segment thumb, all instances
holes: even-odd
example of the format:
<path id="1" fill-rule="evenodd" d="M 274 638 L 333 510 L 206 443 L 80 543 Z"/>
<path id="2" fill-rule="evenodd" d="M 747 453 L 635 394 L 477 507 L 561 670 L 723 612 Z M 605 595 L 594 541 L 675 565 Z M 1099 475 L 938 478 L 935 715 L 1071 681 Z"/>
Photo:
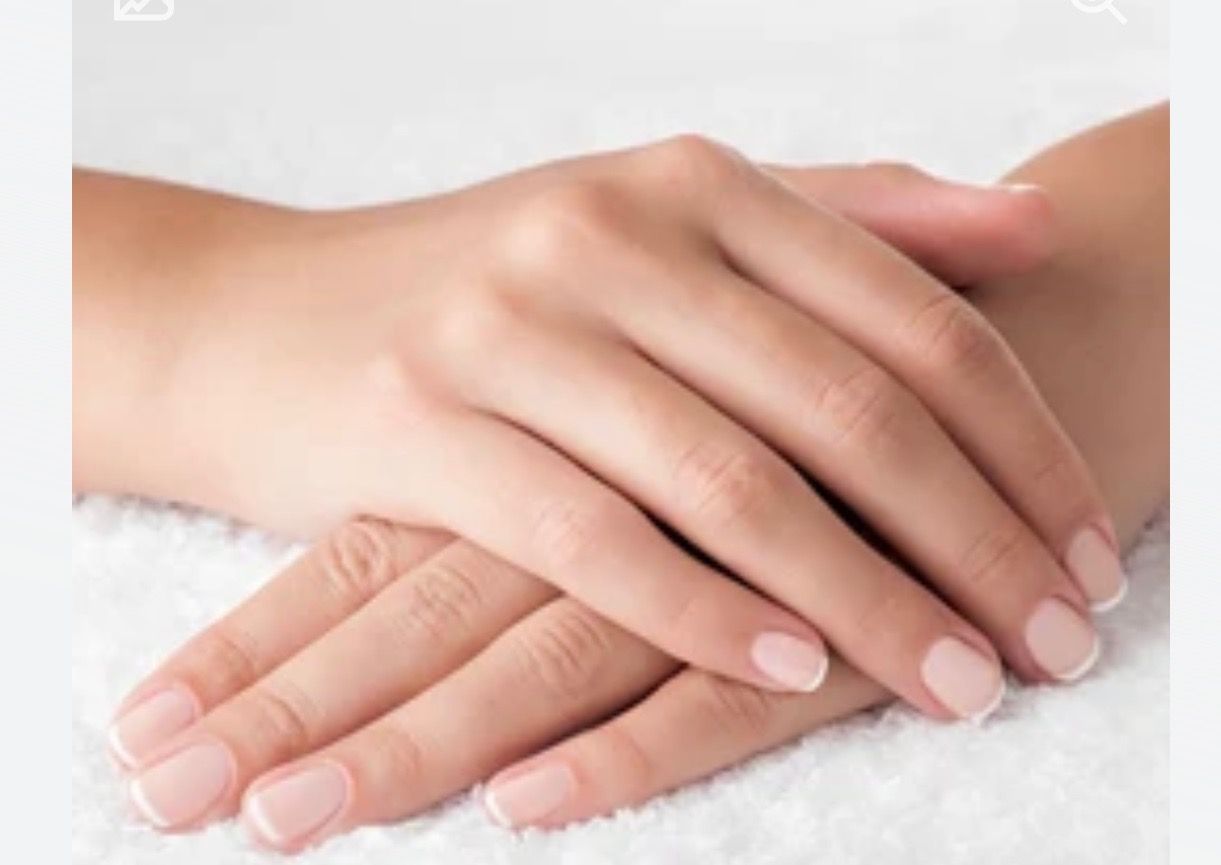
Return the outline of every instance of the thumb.
<path id="1" fill-rule="evenodd" d="M 767 165 L 766 170 L 821 205 L 854 222 L 911 257 L 938 278 L 953 285 L 967 285 L 988 279 L 1022 273 L 1046 261 L 1054 251 L 1056 226 L 1051 202 L 1041 188 L 1027 185 L 980 186 L 939 179 L 906 164 L 890 163 L 855 166 L 832 166 L 805 168 Z"/>

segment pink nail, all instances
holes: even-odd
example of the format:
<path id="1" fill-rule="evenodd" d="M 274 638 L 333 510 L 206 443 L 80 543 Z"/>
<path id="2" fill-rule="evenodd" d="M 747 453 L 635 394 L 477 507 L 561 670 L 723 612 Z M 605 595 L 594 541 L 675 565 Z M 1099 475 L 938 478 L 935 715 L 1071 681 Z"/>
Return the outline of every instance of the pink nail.
<path id="1" fill-rule="evenodd" d="M 809 692 L 816 690 L 825 679 L 829 666 L 829 660 L 825 649 L 820 646 L 781 632 L 763 633 L 755 639 L 751 648 L 751 656 L 755 666 L 771 680 L 786 690 Z"/>
<path id="2" fill-rule="evenodd" d="M 926 685 L 943 706 L 959 717 L 977 722 L 981 721 L 995 710 L 1002 700 L 1005 692 L 1004 678 L 999 665 L 961 639 L 947 636 L 937 640 L 926 654 L 921 666 L 921 675 Z"/>
<path id="3" fill-rule="evenodd" d="M 1100 642 L 1092 625 L 1066 603 L 1053 597 L 1041 602 L 1025 625 L 1025 636 L 1028 647 L 1036 662 L 1051 676 L 1066 683 L 1078 679 L 1094 665 L 1100 653 Z"/>
<path id="4" fill-rule="evenodd" d="M 279 850 L 295 849 L 313 836 L 338 814 L 350 799 L 350 778 L 342 767 L 329 761 L 303 768 L 278 777 L 247 794 L 243 806 L 244 817 L 260 839 Z"/>
<path id="5" fill-rule="evenodd" d="M 1103 612 L 1117 606 L 1126 595 L 1128 583 L 1118 556 L 1110 542 L 1098 528 L 1091 526 L 1078 532 L 1068 546 L 1064 564 L 1085 593 L 1094 612 Z"/>
<path id="6" fill-rule="evenodd" d="M 218 742 L 206 741 L 186 747 L 147 769 L 131 782 L 130 793 L 133 802 L 146 819 L 159 828 L 180 828 L 200 819 L 219 801 L 230 785 L 235 774 L 233 760 L 226 746 Z"/>
<path id="7" fill-rule="evenodd" d="M 198 702 L 183 686 L 174 685 L 152 694 L 129 709 L 110 726 L 108 737 L 110 748 L 116 758 L 127 768 L 133 768 L 163 743 L 195 721 L 199 715 Z"/>
<path id="8" fill-rule="evenodd" d="M 576 788 L 575 777 L 567 765 L 554 761 L 501 780 L 493 779 L 485 792 L 484 799 L 485 806 L 495 820 L 504 827 L 511 828 L 537 822 L 552 813 L 568 799 Z"/>

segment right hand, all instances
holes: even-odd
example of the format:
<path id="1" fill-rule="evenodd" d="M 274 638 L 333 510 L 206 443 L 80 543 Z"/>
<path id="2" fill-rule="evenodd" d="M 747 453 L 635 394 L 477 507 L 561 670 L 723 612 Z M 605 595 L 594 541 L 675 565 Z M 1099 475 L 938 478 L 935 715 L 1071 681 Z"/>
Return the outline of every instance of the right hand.
<path id="1" fill-rule="evenodd" d="M 233 221 L 236 246 L 208 259 L 206 302 L 175 373 L 180 439 L 206 490 L 197 499 L 267 524 L 313 531 L 359 513 L 448 530 L 539 576 L 678 659 L 762 687 L 796 691 L 817 688 L 829 666 L 825 638 L 859 669 L 932 716 L 977 717 L 994 705 L 1003 686 L 998 652 L 1028 680 L 1067 680 L 1085 671 L 1098 648 L 1086 601 L 1109 602 L 1122 584 L 1109 521 L 1084 464 L 1003 342 L 972 307 L 901 254 L 814 201 L 858 184 L 919 190 L 908 199 L 976 206 L 983 194 L 882 168 L 786 174 L 802 192 L 713 143 L 689 137 L 636 149 L 557 163 L 428 201 L 352 212 Z M 928 580 L 927 589 L 863 540 L 802 477 L 802 470 L 865 519 L 895 552 Z M 997 192 L 1028 213 L 1046 206 L 1036 191 Z M 697 557 L 651 521 L 666 523 L 707 558 Z M 725 579 L 717 565 L 759 591 Z"/>

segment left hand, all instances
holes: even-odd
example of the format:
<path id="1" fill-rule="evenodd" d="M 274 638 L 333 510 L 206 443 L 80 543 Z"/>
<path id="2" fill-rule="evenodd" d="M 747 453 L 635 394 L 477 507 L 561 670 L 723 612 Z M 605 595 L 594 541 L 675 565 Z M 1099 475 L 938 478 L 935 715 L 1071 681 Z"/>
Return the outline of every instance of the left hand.
<path id="1" fill-rule="evenodd" d="M 542 582 L 462 540 L 364 519 L 339 529 L 251 599 L 184 647 L 123 702 L 111 746 L 127 769 L 136 770 L 132 793 L 144 815 L 163 829 L 190 829 L 239 809 L 261 842 L 292 851 L 361 824 L 404 818 L 659 687 L 649 698 L 611 720 L 499 774 L 488 787 L 491 812 L 509 825 L 556 825 L 643 800 L 888 697 L 885 690 L 836 660 L 825 684 L 813 695 L 768 692 L 685 667 Z M 900 169 L 868 168 L 787 172 L 786 179 L 896 244 L 951 282 L 969 282 L 1032 266 L 1048 247 L 1047 210 L 1028 206 L 1034 197 L 955 186 Z"/>

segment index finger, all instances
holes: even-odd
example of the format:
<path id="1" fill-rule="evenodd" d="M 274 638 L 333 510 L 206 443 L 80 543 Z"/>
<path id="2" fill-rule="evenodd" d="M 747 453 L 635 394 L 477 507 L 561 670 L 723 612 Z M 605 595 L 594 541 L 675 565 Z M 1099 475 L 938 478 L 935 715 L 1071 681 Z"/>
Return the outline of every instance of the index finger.
<path id="1" fill-rule="evenodd" d="M 1057 226 L 1054 210 L 1046 193 L 1039 187 L 1023 184 L 984 186 L 947 180 L 927 174 L 913 166 L 894 162 L 859 165 L 836 165 L 805 167 L 767 166 L 767 171 L 820 205 L 857 224 L 892 245 L 949 285 L 960 286 L 1023 273 L 1046 261 L 1057 246 Z"/>

